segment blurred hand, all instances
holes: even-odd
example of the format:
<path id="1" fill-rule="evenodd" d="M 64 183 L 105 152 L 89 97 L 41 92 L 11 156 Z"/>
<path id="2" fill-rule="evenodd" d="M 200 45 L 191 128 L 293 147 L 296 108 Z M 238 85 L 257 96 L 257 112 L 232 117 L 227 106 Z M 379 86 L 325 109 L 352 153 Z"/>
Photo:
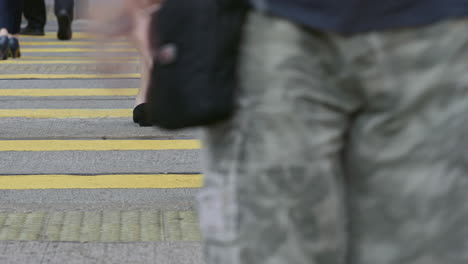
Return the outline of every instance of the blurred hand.
<path id="1" fill-rule="evenodd" d="M 139 31 L 142 24 L 142 17 L 148 16 L 158 8 L 161 0 L 98 0 L 93 3 L 93 8 L 90 12 L 90 16 L 93 22 L 90 28 L 91 32 L 95 34 L 98 38 L 102 38 L 130 36 L 135 34 L 131 31 Z"/>
<path id="2" fill-rule="evenodd" d="M 90 14 L 92 21 L 90 28 L 91 33 L 96 36 L 96 40 L 108 43 L 113 39 L 124 37 L 133 43 L 138 50 L 143 60 L 144 64 L 149 67 L 152 63 L 149 39 L 149 26 L 152 13 L 156 11 L 159 7 L 161 0 L 99 0 L 94 3 L 93 8 Z M 105 47 L 108 45 L 97 45 Z"/>

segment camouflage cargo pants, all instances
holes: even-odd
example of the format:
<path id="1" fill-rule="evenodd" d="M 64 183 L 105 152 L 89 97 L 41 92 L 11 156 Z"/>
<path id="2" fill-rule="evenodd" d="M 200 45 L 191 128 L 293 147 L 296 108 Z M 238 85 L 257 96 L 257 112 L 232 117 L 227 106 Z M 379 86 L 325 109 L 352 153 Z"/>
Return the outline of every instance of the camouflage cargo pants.
<path id="1" fill-rule="evenodd" d="M 205 242 L 207 264 L 468 264 L 468 19 L 446 21 L 423 27 L 346 36 L 323 33 L 304 28 L 280 18 L 251 13 L 245 29 L 241 67 L 241 92 L 239 96 L 240 110 L 232 121 L 204 130 L 205 185 L 200 194 L 200 223 Z"/>

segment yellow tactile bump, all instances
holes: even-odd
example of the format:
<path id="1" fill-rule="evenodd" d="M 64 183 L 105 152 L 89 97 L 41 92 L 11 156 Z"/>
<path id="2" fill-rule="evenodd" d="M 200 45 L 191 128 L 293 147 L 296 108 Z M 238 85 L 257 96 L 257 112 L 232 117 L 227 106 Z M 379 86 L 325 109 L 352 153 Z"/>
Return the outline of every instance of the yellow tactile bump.
<path id="1" fill-rule="evenodd" d="M 195 211 L 163 211 L 147 210 L 117 211 L 105 210 L 101 211 L 40 212 L 16 213 L 0 213 L 0 241 L 43 241 L 66 242 L 144 242 L 167 241 L 200 241 L 200 235 Z"/>
<path id="2" fill-rule="evenodd" d="M 21 74 L 30 73 L 34 73 L 39 72 L 43 74 L 92 74 L 106 71 L 107 72 L 127 74 L 131 74 L 132 73 L 136 74 L 140 71 L 139 64 L 131 63 L 124 63 L 102 64 L 93 63 L 85 64 L 67 64 L 69 63 L 61 64 L 27 64 L 25 65 L 21 64 L 17 65 L 7 64 L 0 64 L 0 72 L 4 74 L 23 73 Z"/>

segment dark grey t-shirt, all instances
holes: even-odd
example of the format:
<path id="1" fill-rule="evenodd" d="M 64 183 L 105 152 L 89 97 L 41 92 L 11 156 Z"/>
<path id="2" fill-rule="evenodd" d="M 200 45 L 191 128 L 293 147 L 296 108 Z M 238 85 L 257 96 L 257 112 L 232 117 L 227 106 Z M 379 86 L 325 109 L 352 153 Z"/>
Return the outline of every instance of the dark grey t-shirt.
<path id="1" fill-rule="evenodd" d="M 249 0 L 257 8 L 272 14 L 288 18 L 296 22 L 319 30 L 346 33 L 353 33 L 393 28 L 417 26 L 432 23 L 444 19 L 468 16 L 468 0 Z"/>

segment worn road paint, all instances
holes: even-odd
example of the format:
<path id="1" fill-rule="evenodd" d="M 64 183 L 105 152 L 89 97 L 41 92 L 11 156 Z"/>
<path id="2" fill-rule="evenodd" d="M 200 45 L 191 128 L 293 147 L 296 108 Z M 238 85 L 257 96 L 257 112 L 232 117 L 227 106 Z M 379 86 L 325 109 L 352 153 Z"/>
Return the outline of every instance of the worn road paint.
<path id="1" fill-rule="evenodd" d="M 22 41 L 20 46 L 93 46 L 99 44 L 103 44 L 111 46 L 129 46 L 133 45 L 129 42 L 121 42 L 123 41 L 115 42 L 109 42 L 87 41 L 66 41 L 68 42 L 60 41 Z"/>
<path id="2" fill-rule="evenodd" d="M 22 55 L 21 60 L 10 60 L 4 61 L 1 63 L 5 63 L 13 61 L 37 60 L 88 60 L 95 59 L 99 61 L 103 61 L 122 60 L 124 61 L 129 60 L 137 60 L 140 58 L 137 56 L 104 56 L 100 57 L 92 56 L 94 57 L 86 56 L 23 56 Z"/>
<path id="3" fill-rule="evenodd" d="M 202 175 L 198 174 L 118 174 L 116 175 L 0 175 L 0 190 L 22 190 L 45 189 L 138 189 L 147 188 L 151 189 L 186 188 L 198 188 L 202 186 Z"/>
<path id="4" fill-rule="evenodd" d="M 101 151 L 124 150 L 191 150 L 200 149 L 201 145 L 200 141 L 196 140 L 0 140 L 0 151 Z"/>
<path id="5" fill-rule="evenodd" d="M 138 88 L 71 88 L 67 89 L 0 89 L 0 96 L 9 96 L 32 97 L 47 97 L 70 96 L 135 96 L 138 92 Z"/>
<path id="6" fill-rule="evenodd" d="M 88 58 L 88 60 L 23 60 L 9 60 L 2 62 L 2 65 L 6 64 L 21 65 L 27 65 L 48 64 L 98 64 L 123 63 L 127 64 L 132 63 L 138 63 L 141 61 L 137 60 L 127 60 L 123 59 L 121 60 L 117 59 L 107 60 L 89 60 L 91 58 Z"/>
<path id="7" fill-rule="evenodd" d="M 54 118 L 58 119 L 73 118 L 128 118 L 132 116 L 132 109 L 0 109 L 0 118 L 10 118 L 14 117 L 27 118 Z"/>
<path id="8" fill-rule="evenodd" d="M 21 52 L 30 53 L 44 53 L 42 52 L 51 53 L 72 52 L 134 52 L 138 51 L 134 48 L 104 48 L 100 49 L 90 48 L 23 48 L 22 47 Z"/>
<path id="9" fill-rule="evenodd" d="M 130 74 L 0 74 L 0 80 L 5 79 L 121 79 L 123 78 L 128 79 L 133 79 L 142 77 L 139 73 L 132 73 Z"/>
<path id="10" fill-rule="evenodd" d="M 198 226 L 198 221 L 196 212 L 192 210 L 176 211 L 146 210 L 107 210 L 97 211 L 40 211 L 15 213 L 17 212 L 0 212 L 0 241 L 33 241 L 56 242 L 80 242 L 84 243 L 93 242 L 146 242 L 169 241 L 199 241 L 201 237 Z"/>

